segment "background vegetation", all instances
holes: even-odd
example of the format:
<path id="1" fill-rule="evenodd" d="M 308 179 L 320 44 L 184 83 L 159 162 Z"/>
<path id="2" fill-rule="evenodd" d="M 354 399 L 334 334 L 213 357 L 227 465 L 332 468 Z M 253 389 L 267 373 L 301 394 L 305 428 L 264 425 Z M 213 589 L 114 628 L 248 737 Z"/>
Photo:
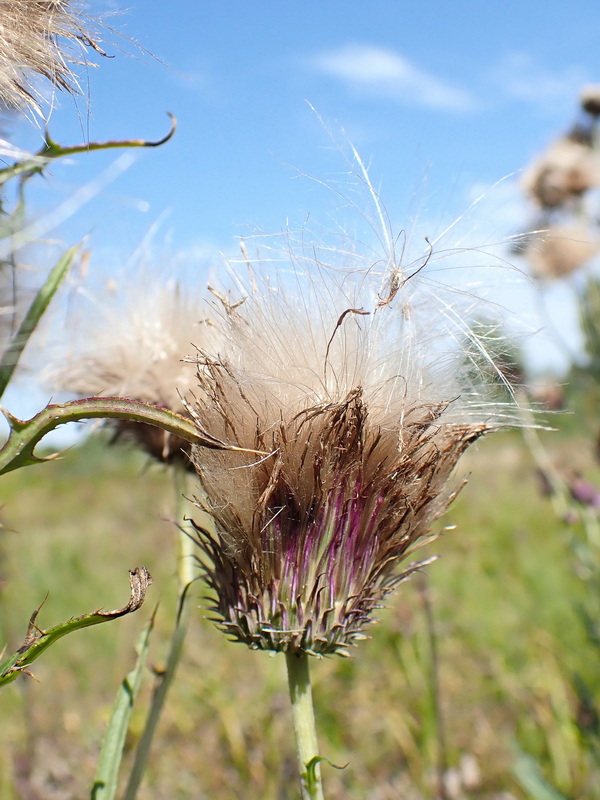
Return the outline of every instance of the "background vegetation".
<path id="1" fill-rule="evenodd" d="M 447 797 L 515 798 L 536 797 L 595 798 L 600 779 L 598 715 L 594 703 L 599 691 L 598 652 L 585 617 L 599 603 L 580 549 L 596 557 L 598 542 L 588 542 L 590 526 L 582 524 L 587 510 L 572 507 L 570 524 L 558 517 L 550 500 L 540 494 L 534 460 L 518 432 L 486 440 L 463 460 L 470 481 L 442 524 L 458 526 L 432 546 L 443 558 L 428 568 L 425 582 L 418 576 L 402 586 L 352 660 L 328 659 L 314 664 L 313 675 L 322 753 L 343 770 L 325 767 L 326 789 L 335 798 L 435 797 L 440 753 L 440 720 L 445 734 L 445 791 Z M 34 668 L 35 680 L 24 676 L 0 694 L 0 743 L 0 793 L 3 798 L 79 798 L 87 796 L 116 686 L 134 660 L 134 641 L 154 602 L 159 604 L 150 663 L 160 671 L 176 604 L 176 527 L 172 521 L 173 489 L 168 472 L 126 446 L 106 447 L 104 436 L 96 435 L 55 462 L 4 475 L 1 542 L 1 639 L 14 647 L 22 640 L 30 612 L 49 594 L 38 621 L 43 626 L 98 607 L 119 607 L 127 597 L 124 569 L 144 562 L 156 579 L 147 606 L 135 616 L 82 632 L 50 650 Z M 149 798 L 288 797 L 295 769 L 283 659 L 231 646 L 199 610 L 193 616 L 182 663 L 160 725 L 142 796 Z M 580 418 L 559 415 L 551 420 L 559 431 L 543 433 L 555 462 L 600 483 L 592 437 Z M 436 712 L 431 680 L 432 660 L 427 603 L 433 608 L 441 717 Z M 134 714 L 128 745 L 131 750 L 140 731 L 152 681 L 148 675 Z M 532 789 L 538 767 L 545 783 Z M 202 584 L 195 587 L 201 605 Z"/>

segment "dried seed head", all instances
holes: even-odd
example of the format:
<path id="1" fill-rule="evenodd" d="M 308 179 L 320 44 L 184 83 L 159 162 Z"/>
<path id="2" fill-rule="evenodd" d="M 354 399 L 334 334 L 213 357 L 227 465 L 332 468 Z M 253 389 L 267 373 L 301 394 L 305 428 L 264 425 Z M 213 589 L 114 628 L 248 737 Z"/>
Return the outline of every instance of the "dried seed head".
<path id="1" fill-rule="evenodd" d="M 177 413 L 187 415 L 186 403 L 193 399 L 191 393 L 197 386 L 195 365 L 184 359 L 195 354 L 197 346 L 204 346 L 219 334 L 204 312 L 201 294 L 184 288 L 171 280 L 162 281 L 144 271 L 135 277 L 129 276 L 124 291 L 112 292 L 92 306 L 85 304 L 81 322 L 74 326 L 72 351 L 47 373 L 44 380 L 56 390 L 84 396 L 100 395 L 128 397 L 161 406 Z M 151 455 L 165 462 L 182 459 L 189 466 L 189 443 L 155 428 L 135 423 L 118 424 L 118 432 L 133 436 Z"/>
<path id="2" fill-rule="evenodd" d="M 600 160 L 592 147 L 588 137 L 582 137 L 575 132 L 555 141 L 542 156 L 535 160 L 523 177 L 523 186 L 534 202 L 546 209 L 552 209 L 566 204 L 592 188 L 600 185 Z"/>
<path id="3" fill-rule="evenodd" d="M 348 647 L 364 636 L 363 629 L 388 593 L 419 565 L 401 565 L 401 561 L 430 539 L 430 526 L 456 494 L 447 481 L 459 457 L 472 441 L 496 425 L 489 413 L 479 415 L 441 366 L 433 336 L 423 337 L 417 318 L 424 311 L 429 328 L 443 316 L 416 307 L 411 282 L 397 281 L 383 298 L 380 287 L 390 287 L 389 276 L 313 269 L 312 274 L 300 274 L 297 266 L 275 286 L 266 282 L 235 312 L 223 312 L 221 322 L 226 342 L 219 355 L 202 354 L 199 370 L 200 395 L 196 415 L 206 430 L 237 445 L 269 454 L 262 458 L 198 449 L 193 455 L 205 496 L 198 502 L 215 518 L 216 531 L 198 530 L 205 574 L 214 594 L 211 608 L 222 631 L 252 648 L 320 654 L 346 654 Z"/>
<path id="4" fill-rule="evenodd" d="M 524 255 L 531 267 L 533 274 L 537 277 L 551 280 L 561 278 L 569 275 L 580 268 L 600 251 L 600 240 L 584 226 L 580 224 L 552 226 L 546 231 L 536 233 L 530 239 Z"/>
<path id="5" fill-rule="evenodd" d="M 580 97 L 580 101 L 582 109 L 593 117 L 597 117 L 600 116 L 600 85 L 596 84 L 592 84 L 585 87 L 582 91 Z"/>
<path id="6" fill-rule="evenodd" d="M 64 0 L 0 0 L 0 103 L 20 111 L 31 110 L 40 114 L 43 99 L 35 86 L 36 77 L 47 79 L 55 87 L 69 93 L 78 93 L 77 79 L 72 69 L 73 64 L 88 63 L 84 51 L 90 48 L 102 54 L 80 10 L 81 3 Z"/>

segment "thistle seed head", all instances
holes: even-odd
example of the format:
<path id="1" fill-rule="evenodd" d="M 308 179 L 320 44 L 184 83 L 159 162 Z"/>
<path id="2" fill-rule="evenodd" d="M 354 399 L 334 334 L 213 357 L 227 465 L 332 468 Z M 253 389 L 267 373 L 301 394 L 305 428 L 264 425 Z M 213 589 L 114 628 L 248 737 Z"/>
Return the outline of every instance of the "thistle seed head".
<path id="1" fill-rule="evenodd" d="M 548 230 L 535 233 L 528 243 L 524 255 L 531 267 L 534 275 L 538 278 L 551 280 L 565 277 L 576 271 L 600 252 L 600 241 L 594 233 L 580 223 L 551 226 Z"/>
<path id="2" fill-rule="evenodd" d="M 185 359 L 195 352 L 195 344 L 206 346 L 219 333 L 207 316 L 200 293 L 185 288 L 167 277 L 148 274 L 149 270 L 141 269 L 136 276 L 129 275 L 124 290 L 94 297 L 94 303 L 84 303 L 81 309 L 82 319 L 73 325 L 71 352 L 45 374 L 45 382 L 55 390 L 84 397 L 93 396 L 123 396 L 157 405 L 187 416 L 186 404 L 192 400 L 192 390 L 196 389 L 195 365 Z M 152 456 L 166 463 L 181 460 L 190 469 L 190 444 L 157 428 L 136 423 L 121 422 L 116 424 L 117 433 L 133 439 Z"/>
<path id="3" fill-rule="evenodd" d="M 580 103 L 583 110 L 593 118 L 596 118 L 600 116 L 600 85 L 596 84 L 592 84 L 585 86 L 580 95 Z"/>
<path id="4" fill-rule="evenodd" d="M 450 472 L 468 445 L 497 424 L 489 412 L 474 407 L 442 362 L 432 329 L 444 315 L 416 306 L 411 282 L 359 272 L 338 273 L 315 267 L 311 274 L 299 274 L 296 267 L 276 285 L 265 282 L 238 308 L 221 312 L 224 345 L 218 353 L 201 352 L 198 365 L 199 397 L 194 415 L 205 430 L 240 447 L 266 454 L 262 456 L 195 449 L 194 460 L 204 493 L 198 503 L 214 517 L 215 530 L 198 530 L 200 558 L 212 594 L 211 609 L 221 630 L 254 649 L 342 655 L 365 634 L 363 629 L 389 592 L 420 565 L 402 562 L 432 537 L 431 526 L 457 493 L 449 483 Z M 426 325 L 419 324 L 417 311 L 425 313 Z"/>
<path id="5" fill-rule="evenodd" d="M 40 115 L 43 98 L 35 85 L 36 78 L 41 77 L 49 81 L 54 87 L 71 94 L 79 92 L 76 76 L 71 65 L 88 63 L 84 51 L 90 48 L 102 53 L 81 13 L 81 3 L 68 0 L 0 0 L 0 102 L 7 107 L 21 111 L 30 110 Z"/>
<path id="6" fill-rule="evenodd" d="M 523 186 L 526 192 L 536 204 L 545 209 L 553 209 L 563 206 L 576 199 L 589 190 L 600 185 L 600 160 L 588 136 L 580 136 L 576 130 L 571 134 L 563 136 L 552 143 L 545 153 L 536 159 L 523 176 Z"/>

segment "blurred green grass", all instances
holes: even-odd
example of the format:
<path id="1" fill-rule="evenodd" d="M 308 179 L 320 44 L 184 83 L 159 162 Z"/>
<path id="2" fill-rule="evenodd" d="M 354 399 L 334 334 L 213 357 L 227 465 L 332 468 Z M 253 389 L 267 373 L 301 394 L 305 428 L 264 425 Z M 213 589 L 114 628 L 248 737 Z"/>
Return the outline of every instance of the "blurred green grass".
<path id="1" fill-rule="evenodd" d="M 598 651 L 589 641 L 577 608 L 590 603 L 590 585 L 576 575 L 571 543 L 584 532 L 557 519 L 548 500 L 539 496 L 532 460 L 517 432 L 493 436 L 468 453 L 460 470 L 470 481 L 439 526 L 457 525 L 420 555 L 438 553 L 443 557 L 427 569 L 426 589 L 434 610 L 439 656 L 439 685 L 449 768 L 474 759 L 480 773 L 450 797 L 502 799 L 529 797 L 512 774 L 515 744 L 535 759 L 546 781 L 572 800 L 597 799 L 600 774 L 593 743 L 582 729 L 582 708 L 574 687 L 575 674 L 599 699 Z M 0 641 L 15 649 L 23 639 L 30 613 L 49 593 L 38 622 L 49 625 L 95 609 L 120 607 L 128 598 L 128 569 L 144 563 L 156 579 L 144 609 L 131 617 L 79 633 L 55 646 L 34 666 L 35 681 L 25 675 L 0 693 L 0 796 L 9 800 L 63 800 L 88 797 L 103 732 L 117 686 L 134 661 L 133 642 L 157 602 L 159 606 L 150 663 L 161 668 L 176 608 L 177 531 L 173 522 L 174 488 L 168 471 L 125 446 L 108 447 L 100 434 L 68 452 L 59 461 L 22 470 L 2 477 L 0 548 Z M 183 661 L 159 729 L 141 798 L 296 798 L 296 770 L 283 659 L 228 643 L 199 610 L 194 614 Z M 312 672 L 322 754 L 344 770 L 323 767 L 327 798 L 431 798 L 435 796 L 436 720 L 429 684 L 431 661 L 420 580 L 403 583 L 350 661 L 335 658 L 312 662 Z M 545 435 L 556 456 L 600 483 L 589 441 L 571 430 Z M 134 714 L 128 745 L 130 751 L 141 731 L 153 677 L 149 675 Z M 200 605 L 203 586 L 194 586 Z"/>

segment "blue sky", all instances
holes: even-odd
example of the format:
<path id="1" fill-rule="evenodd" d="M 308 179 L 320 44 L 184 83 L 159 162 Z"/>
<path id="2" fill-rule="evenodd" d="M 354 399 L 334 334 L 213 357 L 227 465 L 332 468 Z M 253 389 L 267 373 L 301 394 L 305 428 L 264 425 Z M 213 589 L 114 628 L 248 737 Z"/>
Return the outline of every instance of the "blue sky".
<path id="1" fill-rule="evenodd" d="M 274 2 L 187 0 L 165 4 L 156 0 L 105 3 L 98 0 L 93 6 L 118 11 L 106 21 L 125 38 L 107 36 L 106 50 L 113 55 L 82 76 L 83 89 L 90 92 L 90 108 L 62 97 L 49 123 L 53 138 L 65 142 L 135 137 L 158 138 L 167 130 L 166 110 L 175 114 L 180 124 L 175 138 L 165 147 L 140 153 L 133 166 L 94 203 L 73 216 L 68 230 L 71 236 L 93 231 L 98 246 L 127 247 L 161 215 L 168 213 L 165 223 L 180 248 L 192 248 L 200 242 L 221 244 L 249 226 L 275 230 L 329 207 L 330 199 L 311 182 L 296 179 L 298 170 L 327 181 L 346 169 L 308 103 L 336 130 L 344 129 L 372 168 L 372 176 L 399 227 L 414 195 L 430 216 L 461 213 L 474 187 L 490 185 L 518 169 L 574 118 L 578 90 L 586 83 L 600 80 L 600 55 L 597 44 L 600 10 L 595 2 L 527 2 L 512 5 L 465 2 L 402 3 L 397 0 Z M 115 152 L 80 158 L 54 168 L 54 179 L 35 195 L 36 202 L 49 204 L 100 173 L 115 159 Z M 125 37 L 130 37 L 156 56 L 145 55 Z M 24 140 L 35 144 L 36 132 L 23 130 Z"/>
<path id="2" fill-rule="evenodd" d="M 349 137 L 365 159 L 397 231 L 419 223 L 432 238 L 490 186 L 485 203 L 469 214 L 465 245 L 479 246 L 511 235 L 526 220 L 514 173 L 575 119 L 578 93 L 585 83 L 600 82 L 600 6 L 591 0 L 507 3 L 427 0 L 419 4 L 390 0 L 253 1 L 245 0 L 183 0 L 166 4 L 158 0 L 98 1 L 89 5 L 109 13 L 106 21 L 118 34 L 106 36 L 105 48 L 114 58 L 99 59 L 99 67 L 82 72 L 84 96 L 75 101 L 61 96 L 48 124 L 53 138 L 63 143 L 135 137 L 160 138 L 168 128 L 167 110 L 178 118 L 178 133 L 166 146 L 120 156 L 115 152 L 91 154 L 54 165 L 50 179 L 33 184 L 28 196 L 35 212 L 47 212 L 73 197 L 80 187 L 107 186 L 59 226 L 52 236 L 64 246 L 89 235 L 93 268 L 101 274 L 120 269 L 152 229 L 157 251 L 200 272 L 218 263 L 218 251 L 233 249 L 236 236 L 301 226 L 308 217 L 325 225 L 344 212 L 337 198 L 317 181 L 343 181 L 348 167 L 326 132 L 329 126 L 338 140 Z M 548 306 L 564 318 L 574 314 L 565 286 L 547 293 Z M 22 122 L 10 134 L 19 145 L 36 149 L 40 132 Z M 527 286 L 508 292 L 517 314 L 527 314 L 534 305 Z M 537 361 L 543 364 L 546 345 L 538 346 Z M 529 329 L 539 327 L 533 315 Z"/>

